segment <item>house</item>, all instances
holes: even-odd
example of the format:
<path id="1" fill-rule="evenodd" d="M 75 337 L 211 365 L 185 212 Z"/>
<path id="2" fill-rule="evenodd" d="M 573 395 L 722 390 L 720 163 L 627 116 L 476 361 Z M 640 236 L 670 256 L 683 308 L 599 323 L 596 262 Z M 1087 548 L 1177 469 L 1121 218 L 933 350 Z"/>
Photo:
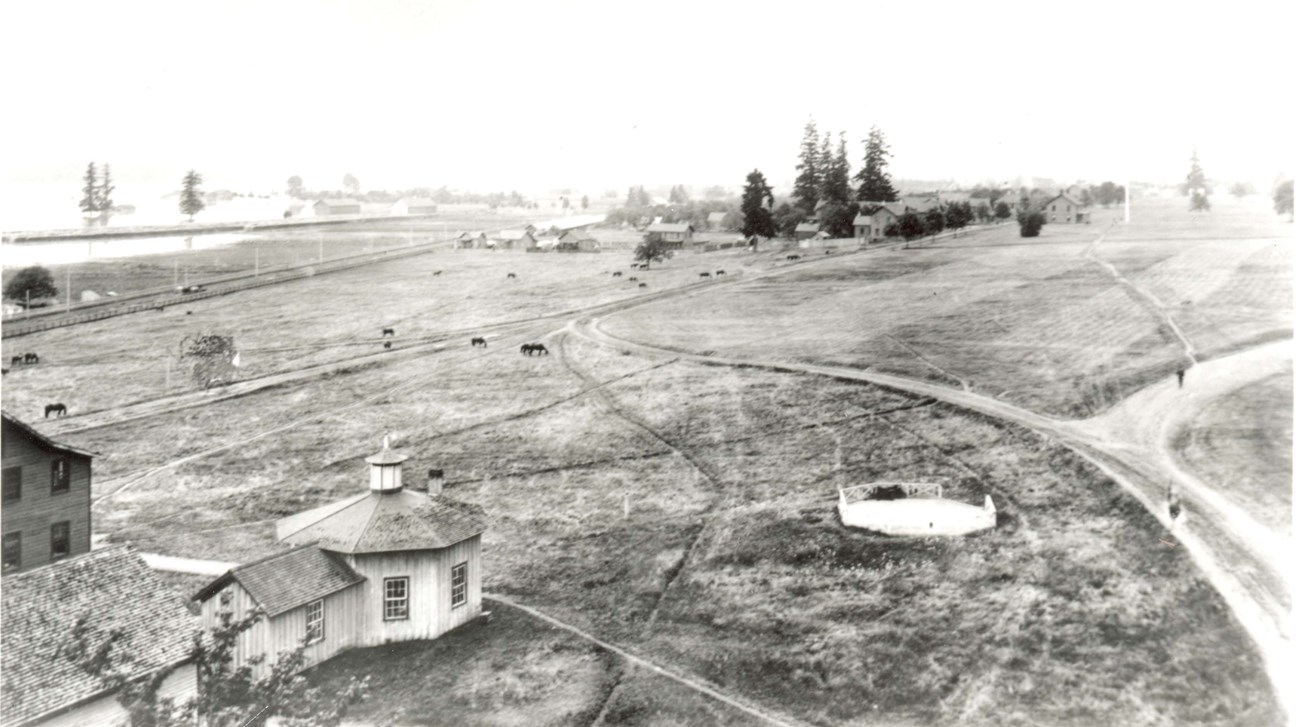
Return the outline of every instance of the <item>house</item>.
<path id="1" fill-rule="evenodd" d="M 544 252 L 554 250 L 558 245 L 558 235 L 551 233 L 538 235 L 529 234 L 523 241 L 525 252 Z"/>
<path id="2" fill-rule="evenodd" d="M 321 199 L 309 204 L 305 204 L 300 211 L 300 216 L 316 216 L 314 217 L 344 215 L 361 213 L 361 203 L 353 199 L 341 198 L 343 199 Z"/>
<path id="3" fill-rule="evenodd" d="M 886 238 L 886 230 L 904 214 L 905 210 L 902 203 L 880 203 L 868 214 L 860 214 L 856 216 L 853 222 L 855 238 L 862 242 L 870 242 Z"/>
<path id="4" fill-rule="evenodd" d="M 432 199 L 422 198 L 413 198 L 410 197 L 401 199 L 392 205 L 391 212 L 394 215 L 431 215 L 437 213 L 437 204 Z"/>
<path id="5" fill-rule="evenodd" d="M 1012 190 L 1005 193 L 991 201 L 991 208 L 995 213 L 999 204 L 1005 203 L 1010 211 L 1014 214 L 1020 205 L 1022 198 L 1021 193 L 1016 190 Z"/>
<path id="6" fill-rule="evenodd" d="M 49 438 L 7 412 L 3 412 L 0 452 L 3 468 L 3 497 L 0 507 L 3 535 L 3 574 L 17 573 L 90 551 L 91 529 L 91 461 L 94 453 Z"/>
<path id="7" fill-rule="evenodd" d="M 456 249 L 482 249 L 488 247 L 488 239 L 485 233 L 481 232 L 463 232 L 456 238 L 455 245 Z"/>
<path id="8" fill-rule="evenodd" d="M 93 675 L 68 654 L 78 643 L 73 634 L 83 630 L 92 649 L 106 642 L 110 634 L 118 634 L 109 653 L 112 665 L 131 681 L 163 674 L 157 695 L 179 704 L 193 697 L 197 690 L 197 671 L 190 659 L 197 619 L 186 609 L 184 597 L 163 583 L 130 546 L 118 545 L 76 555 L 44 567 L 5 577 L 0 602 L 0 645 L 4 684 L 0 694 L 0 724 L 61 726 L 126 724 L 127 713 L 103 679 Z"/>
<path id="9" fill-rule="evenodd" d="M 725 229 L 725 224 L 726 212 L 712 212 L 708 214 L 707 221 L 708 230 L 719 231 Z"/>
<path id="10" fill-rule="evenodd" d="M 941 208 L 941 201 L 937 196 L 929 195 L 911 195 L 903 196 L 900 200 L 905 207 L 919 214 L 923 214 L 933 209 Z"/>
<path id="11" fill-rule="evenodd" d="M 497 249 L 516 250 L 525 250 L 536 246 L 537 241 L 530 229 L 512 229 L 499 231 L 489 242 L 489 246 Z"/>
<path id="12" fill-rule="evenodd" d="M 1047 217 L 1047 222 L 1076 223 L 1085 223 L 1090 222 L 1090 213 L 1081 202 L 1065 193 L 1061 192 L 1054 197 L 1047 200 L 1042 207 L 1042 211 Z"/>
<path id="13" fill-rule="evenodd" d="M 599 252 L 601 248 L 600 242 L 584 229 L 567 231 L 558 238 L 557 251 L 562 252 Z"/>
<path id="14" fill-rule="evenodd" d="M 803 222 L 796 225 L 794 236 L 796 240 L 805 240 L 814 237 L 819 231 L 819 225 L 815 222 Z"/>
<path id="15" fill-rule="evenodd" d="M 694 227 L 689 223 L 671 223 L 657 222 L 646 228 L 646 233 L 650 240 L 666 243 L 671 248 L 679 249 L 693 242 Z"/>
<path id="16" fill-rule="evenodd" d="M 481 534 L 487 530 L 487 517 L 482 508 L 442 496 L 440 470 L 431 471 L 427 492 L 404 488 L 401 465 L 408 457 L 391 450 L 386 437 L 381 451 L 365 459 L 369 466 L 369 490 L 318 508 L 283 518 L 276 523 L 277 539 L 295 548 L 230 570 L 196 594 L 205 629 L 220 623 L 223 612 L 241 616 L 258 606 L 268 615 L 242 636 L 235 653 L 236 667 L 261 654 L 273 661 L 277 653 L 295 648 L 306 639 L 306 666 L 317 664 L 348 648 L 374 646 L 397 641 L 431 639 L 478 617 L 481 612 Z M 265 662 L 254 669 L 267 669 Z"/>
<path id="17" fill-rule="evenodd" d="M 605 215 L 573 215 L 571 216 L 550 220 L 528 225 L 527 229 L 536 234 L 540 233 L 558 236 L 565 232 L 572 230 L 586 230 L 605 221 Z"/>

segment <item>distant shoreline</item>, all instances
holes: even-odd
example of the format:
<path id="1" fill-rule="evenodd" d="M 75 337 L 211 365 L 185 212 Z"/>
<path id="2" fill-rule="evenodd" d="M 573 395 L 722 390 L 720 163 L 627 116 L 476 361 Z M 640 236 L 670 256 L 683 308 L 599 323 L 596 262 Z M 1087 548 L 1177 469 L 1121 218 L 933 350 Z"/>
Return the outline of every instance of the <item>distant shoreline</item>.
<path id="1" fill-rule="evenodd" d="M 333 225 L 361 221 L 378 221 L 429 218 L 437 215 L 433 213 L 420 215 L 351 215 L 323 218 L 294 218 L 275 220 L 143 226 L 116 228 L 93 228 L 28 231 L 4 233 L 0 241 L 15 244 L 78 240 L 144 237 L 164 235 L 184 235 L 231 232 L 244 232 L 256 230 Z"/>

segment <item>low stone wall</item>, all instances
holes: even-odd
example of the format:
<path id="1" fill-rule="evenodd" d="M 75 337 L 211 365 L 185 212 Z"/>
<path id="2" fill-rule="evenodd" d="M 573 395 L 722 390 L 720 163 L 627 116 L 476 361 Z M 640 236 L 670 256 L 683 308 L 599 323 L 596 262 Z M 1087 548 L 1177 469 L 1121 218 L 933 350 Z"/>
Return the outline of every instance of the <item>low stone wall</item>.
<path id="1" fill-rule="evenodd" d="M 864 500 L 848 503 L 842 501 L 838 507 L 842 524 L 895 536 L 957 536 L 993 528 L 996 524 L 997 512 L 990 497 L 986 495 L 983 507 L 976 506 L 941 498 L 913 497 L 891 500 Z"/>

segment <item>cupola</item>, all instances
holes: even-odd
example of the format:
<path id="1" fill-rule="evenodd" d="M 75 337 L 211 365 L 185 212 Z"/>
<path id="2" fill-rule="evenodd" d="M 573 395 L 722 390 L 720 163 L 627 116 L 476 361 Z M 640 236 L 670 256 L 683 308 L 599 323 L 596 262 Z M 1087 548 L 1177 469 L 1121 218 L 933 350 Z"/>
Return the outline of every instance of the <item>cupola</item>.
<path id="1" fill-rule="evenodd" d="M 401 466 L 408 457 L 390 450 L 389 436 L 385 434 L 381 451 L 365 459 L 370 466 L 370 490 L 377 492 L 400 492 L 403 488 Z"/>

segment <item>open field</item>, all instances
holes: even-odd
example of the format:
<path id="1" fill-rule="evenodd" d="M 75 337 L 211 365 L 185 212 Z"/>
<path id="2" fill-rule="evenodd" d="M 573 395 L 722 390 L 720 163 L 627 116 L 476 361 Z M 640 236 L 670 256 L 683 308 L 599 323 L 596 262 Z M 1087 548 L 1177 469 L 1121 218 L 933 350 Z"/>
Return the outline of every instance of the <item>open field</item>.
<path id="1" fill-rule="evenodd" d="M 1196 222 L 1201 238 L 1192 240 L 1162 234 L 1163 225 L 1189 213 L 1161 201 L 1138 207 L 1130 227 L 1048 225 L 1039 239 L 1025 240 L 1011 227 L 883 254 L 845 258 L 844 266 L 818 268 L 644 307 L 609 318 L 604 325 L 614 335 L 691 351 L 867 367 L 969 388 L 1044 413 L 1072 417 L 1096 414 L 1123 396 L 1179 367 L 1183 347 L 1146 300 L 1121 283 L 1091 256 L 1110 262 L 1136 285 L 1158 296 L 1203 355 L 1221 354 L 1252 343 L 1291 336 L 1291 255 L 1286 223 L 1261 222 L 1257 213 L 1210 215 Z M 1093 249 L 1092 242 L 1104 231 L 1106 240 Z"/>
<path id="2" fill-rule="evenodd" d="M 1180 550 L 1160 544 L 1166 533 L 1116 487 L 1066 451 L 1025 432 L 923 400 L 829 379 L 646 360 L 556 334 L 551 357 L 529 358 L 501 348 L 455 359 L 442 353 L 405 366 L 369 370 L 75 436 L 76 443 L 114 454 L 102 463 L 106 477 L 297 422 L 295 426 L 154 474 L 105 502 L 96 522 L 114 540 L 132 540 L 144 551 L 244 561 L 276 547 L 269 536 L 271 519 L 344 496 L 364 486 L 363 458 L 384 431 L 414 457 L 407 465 L 411 487 L 427 466 L 447 469 L 449 495 L 485 505 L 495 521 L 485 540 L 485 586 L 761 705 L 815 724 L 852 724 L 873 716 L 894 724 L 1279 723 L 1272 696 L 1244 636 Z M 618 681 L 606 723 L 704 722 L 719 705 L 688 700 L 632 674 L 624 685 L 595 654 L 506 633 L 499 649 L 523 649 L 516 658 L 493 655 L 473 688 L 459 683 L 446 692 L 400 684 L 397 705 L 454 710 L 535 708 L 539 714 L 583 714 Z M 886 478 L 939 479 L 951 497 L 974 503 L 989 492 L 1002 510 L 998 531 L 961 539 L 898 540 L 845 530 L 833 514 L 835 484 Z M 437 680 L 440 644 L 402 646 L 389 668 Z M 561 686 L 552 675 L 569 667 L 580 675 Z M 379 392 L 387 395 L 360 408 L 345 408 Z M 462 638 L 486 639 L 495 625 Z"/>
<path id="3" fill-rule="evenodd" d="M 1276 531 L 1290 535 L 1292 526 L 1293 374 L 1289 371 L 1240 389 L 1218 400 L 1205 409 L 1175 437 L 1178 457 L 1185 466 L 1207 482 L 1230 482 L 1234 485 L 1223 493 Z"/>
<path id="4" fill-rule="evenodd" d="M 355 361 L 355 367 L 209 404 L 67 435 L 69 442 L 95 450 L 96 530 L 110 541 L 130 541 L 146 552 L 245 562 L 274 550 L 273 519 L 360 491 L 366 482 L 363 462 L 386 432 L 408 454 L 408 487 L 430 466 L 447 470 L 447 495 L 484 505 L 494 520 L 484 540 L 484 586 L 777 714 L 811 724 L 1282 724 L 1277 698 L 1245 633 L 1173 538 L 1118 486 L 1062 446 L 1022 429 L 929 400 L 845 380 L 641 357 L 566 334 L 563 317 L 491 328 L 488 350 L 468 348 L 469 330 L 635 297 L 624 253 L 568 256 L 441 250 L 431 255 L 196 303 L 193 310 L 134 315 L 18 338 L 5 347 L 41 352 L 43 363 L 5 376 L 4 408 L 31 421 L 45 402 L 62 399 L 76 414 L 187 390 L 174 367 L 169 391 L 159 364 L 190 330 L 233 332 L 250 376 L 334 361 Z M 685 348 L 872 366 L 997 394 L 1051 412 L 1091 411 L 1177 362 L 1182 347 L 1150 309 L 1088 255 L 1096 224 L 1022 242 L 1001 228 L 911 249 L 844 255 L 831 264 L 786 263 L 779 252 L 684 255 L 643 275 L 657 291 L 695 284 L 699 270 L 726 268 L 728 280 L 609 317 L 607 326 L 631 337 Z M 476 724 L 655 724 L 751 723 L 736 711 L 515 614 L 434 642 L 355 652 L 314 673 L 319 678 L 364 667 L 382 683 L 361 717 L 421 725 L 433 714 Z M 843 528 L 834 513 L 835 487 L 880 479 L 941 480 L 947 496 L 975 504 L 989 493 L 1000 510 L 996 531 L 955 539 L 893 539 Z M 1207 244 L 1123 239 L 1124 275 L 1138 276 Z M 1276 241 L 1254 236 L 1220 289 L 1246 274 L 1272 281 L 1289 262 L 1258 261 Z M 1267 319 L 1287 285 L 1236 309 L 1259 312 L 1264 332 L 1282 331 Z M 381 326 L 395 326 L 401 355 L 377 356 Z M 551 356 L 523 357 L 520 342 L 546 341 Z M 1163 270 L 1169 286 L 1207 262 Z"/>

